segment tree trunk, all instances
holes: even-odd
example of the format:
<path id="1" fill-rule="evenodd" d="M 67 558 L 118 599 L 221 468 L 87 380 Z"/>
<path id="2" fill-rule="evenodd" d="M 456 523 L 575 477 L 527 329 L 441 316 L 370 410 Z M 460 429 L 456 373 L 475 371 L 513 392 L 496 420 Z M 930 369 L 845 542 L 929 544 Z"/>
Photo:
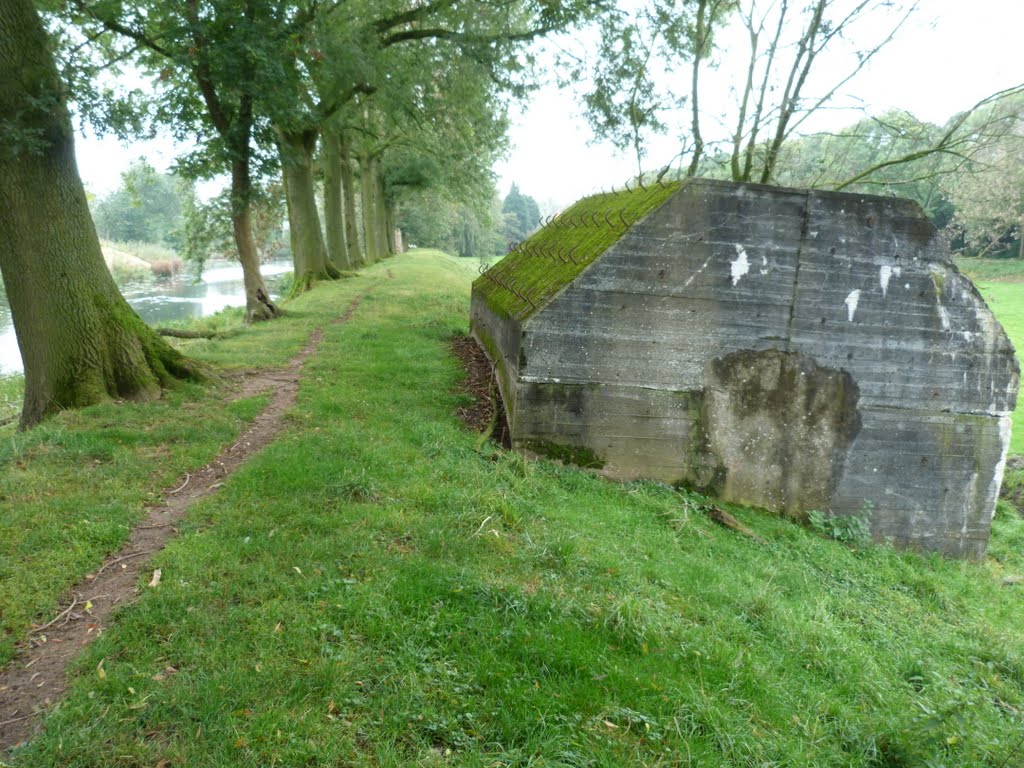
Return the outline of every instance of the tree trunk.
<path id="1" fill-rule="evenodd" d="M 92 404 L 112 398 L 150 399 L 177 378 L 199 378 L 198 368 L 162 340 L 125 302 L 105 265 L 75 161 L 73 133 L 60 82 L 44 30 L 31 0 L 5 0 L 0 6 L 0 113 L 12 121 L 14 140 L 5 140 L 0 150 L 0 264 L 25 369 L 25 395 L 20 427 L 28 428 L 55 411 Z"/>
<path id="2" fill-rule="evenodd" d="M 317 280 L 334 279 L 340 277 L 340 273 L 328 258 L 318 213 L 312 169 L 312 153 L 316 140 L 315 131 L 300 133 L 279 133 L 279 145 L 289 221 L 290 239 L 295 267 L 293 292 L 308 290 Z"/>
<path id="3" fill-rule="evenodd" d="M 340 269 L 351 269 L 345 232 L 344 209 L 342 181 L 340 139 L 336 132 L 324 131 L 321 136 L 321 152 L 324 174 L 324 221 L 328 259 Z"/>
<path id="4" fill-rule="evenodd" d="M 695 43 L 695 49 L 691 69 L 691 130 L 694 146 L 691 161 L 687 171 L 687 177 L 695 177 L 698 173 L 704 150 L 704 141 L 701 131 L 698 95 L 699 74 L 701 61 L 705 56 L 705 51 L 707 43 L 709 21 L 706 17 L 707 7 L 707 0 L 699 0 L 697 12 Z"/>
<path id="5" fill-rule="evenodd" d="M 374 211 L 376 223 L 378 227 L 378 240 L 380 251 L 380 258 L 386 258 L 395 254 L 393 243 L 393 234 L 388 228 L 387 203 L 385 190 L 379 157 L 375 157 L 371 160 L 372 178 L 374 183 L 375 201 Z"/>
<path id="6" fill-rule="evenodd" d="M 243 272 L 243 280 L 246 296 L 246 323 L 272 319 L 280 314 L 280 310 L 271 301 L 259 268 L 259 254 L 253 237 L 250 202 L 252 194 L 248 159 L 243 157 L 235 160 L 232 166 L 231 198 L 232 202 L 232 223 L 233 233 L 240 264 Z"/>
<path id="7" fill-rule="evenodd" d="M 350 265 L 354 268 L 361 266 L 364 260 L 360 247 L 358 233 L 358 220 L 355 203 L 356 195 L 350 143 L 344 131 L 339 136 L 340 168 L 343 200 L 345 208 L 344 213 L 345 235 Z"/>
<path id="8" fill-rule="evenodd" d="M 392 254 L 400 254 L 405 252 L 405 249 L 401 232 L 398 229 L 396 223 L 397 216 L 395 204 L 393 200 L 387 200 L 385 204 L 386 226 L 390 237 L 389 241 Z"/>
<path id="9" fill-rule="evenodd" d="M 369 265 L 381 258 L 380 249 L 377 241 L 379 229 L 376 223 L 375 202 L 375 192 L 376 186 L 373 180 L 373 172 L 372 161 L 368 153 L 360 156 L 360 181 L 365 252 L 365 263 Z"/>

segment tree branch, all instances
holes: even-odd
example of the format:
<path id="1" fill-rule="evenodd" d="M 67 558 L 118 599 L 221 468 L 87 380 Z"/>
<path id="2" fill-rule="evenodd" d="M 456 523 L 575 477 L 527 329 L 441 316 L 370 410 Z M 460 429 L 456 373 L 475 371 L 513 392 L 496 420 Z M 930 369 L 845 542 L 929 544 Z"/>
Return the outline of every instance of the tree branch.
<path id="1" fill-rule="evenodd" d="M 451 29 L 439 27 L 411 29 L 391 34 L 382 41 L 382 47 L 389 47 L 398 43 L 415 40 L 432 39 L 439 39 L 450 40 L 460 44 L 471 45 L 491 44 L 497 42 L 527 42 L 558 30 L 560 27 L 549 26 L 518 33 L 509 33 L 497 34 L 492 36 L 461 33 Z"/>
<path id="2" fill-rule="evenodd" d="M 115 18 L 101 16 L 95 9 L 82 0 L 75 0 L 75 6 L 85 15 L 103 26 L 107 31 L 116 33 L 134 41 L 141 46 L 170 59 L 174 58 L 173 52 L 154 39 L 145 34 L 141 29 L 132 28 Z"/>

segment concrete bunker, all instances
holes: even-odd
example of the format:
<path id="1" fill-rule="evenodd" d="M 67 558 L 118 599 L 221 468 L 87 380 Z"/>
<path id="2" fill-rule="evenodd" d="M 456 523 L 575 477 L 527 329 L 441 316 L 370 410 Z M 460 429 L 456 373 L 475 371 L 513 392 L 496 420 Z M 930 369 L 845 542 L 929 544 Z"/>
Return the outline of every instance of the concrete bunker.
<path id="1" fill-rule="evenodd" d="M 930 223 L 910 200 L 695 180 L 586 197 L 555 218 L 473 283 L 471 330 L 496 367 L 513 445 L 573 459 L 621 479 L 644 477 L 699 488 L 722 498 L 799 515 L 813 509 L 844 515 L 870 508 L 872 534 L 899 544 L 973 558 L 983 555 L 1002 475 L 1020 374 L 1012 345 L 971 283 L 959 273 Z"/>

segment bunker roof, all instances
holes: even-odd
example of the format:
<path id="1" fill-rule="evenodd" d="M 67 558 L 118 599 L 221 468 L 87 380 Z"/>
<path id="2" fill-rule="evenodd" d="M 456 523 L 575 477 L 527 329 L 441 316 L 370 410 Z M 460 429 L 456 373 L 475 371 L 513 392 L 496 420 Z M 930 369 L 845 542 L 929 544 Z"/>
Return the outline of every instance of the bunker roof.
<path id="1" fill-rule="evenodd" d="M 474 283 L 474 289 L 493 312 L 524 321 L 546 305 L 603 253 L 622 238 L 631 227 L 666 202 L 680 187 L 679 181 L 592 195 L 580 200 L 554 218 L 550 222 L 514 248 L 502 260 L 482 274 Z"/>

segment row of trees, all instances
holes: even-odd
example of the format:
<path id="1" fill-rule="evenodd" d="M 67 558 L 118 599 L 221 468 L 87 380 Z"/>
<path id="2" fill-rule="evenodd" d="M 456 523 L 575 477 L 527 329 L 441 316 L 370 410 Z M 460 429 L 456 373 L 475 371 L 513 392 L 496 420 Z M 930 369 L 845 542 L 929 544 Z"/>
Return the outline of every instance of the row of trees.
<path id="1" fill-rule="evenodd" d="M 235 245 L 246 277 L 247 315 L 253 321 L 277 314 L 263 283 L 252 233 L 252 207 L 262 180 L 281 170 L 298 285 L 301 289 L 392 253 L 396 198 L 399 189 L 438 186 L 456 198 L 472 200 L 503 142 L 505 124 L 501 86 L 515 86 L 516 53 L 525 41 L 577 19 L 588 3 L 486 2 L 469 5 L 449 0 L 425 3 L 213 0 L 174 3 L 158 0 L 129 4 L 67 0 L 53 9 L 63 35 L 64 66 L 84 114 L 102 128 L 129 134 L 157 128 L 197 143 L 197 150 L 179 164 L 186 174 L 198 178 L 228 173 Z M 146 91 L 110 88 L 98 72 L 124 60 L 151 78 Z M 318 210 L 314 184 L 319 169 L 323 176 L 323 211 Z"/>
<path id="2" fill-rule="evenodd" d="M 590 11 L 592 0 L 556 3 L 540 0 L 427 1 L 215 0 L 148 0 L 132 4 L 86 0 L 49 0 L 43 4 L 53 36 L 49 36 L 31 0 L 10 0 L 0 6 L 0 239 L 5 243 L 0 262 L 25 365 L 26 391 L 21 423 L 26 428 L 53 411 L 115 397 L 150 397 L 175 378 L 201 376 L 201 370 L 167 345 L 129 309 L 106 271 L 74 159 L 73 133 L 67 105 L 69 88 L 79 111 L 96 125 L 126 135 L 161 129 L 197 148 L 179 164 L 181 172 L 196 179 L 227 173 L 233 240 L 245 277 L 248 320 L 270 319 L 278 314 L 261 277 L 253 232 L 253 207 L 262 181 L 282 172 L 298 286 L 305 286 L 386 255 L 391 250 L 396 190 L 437 185 L 468 200 L 484 181 L 490 193 L 489 168 L 505 137 L 504 94 L 522 92 L 520 48 L 531 39 L 568 25 Z M 145 88 L 122 89 L 108 75 L 127 65 L 149 78 Z M 325 181 L 323 223 L 314 191 L 314 164 L 320 164 Z M 357 237 L 356 194 L 361 202 L 362 238 Z M 60 53 L 61 78 L 52 52 Z"/>
<path id="3" fill-rule="evenodd" d="M 522 193 L 514 182 L 505 198 L 501 201 L 492 193 L 479 199 L 490 204 L 486 209 L 460 201 L 454 201 L 437 190 L 416 190 L 402 197 L 398 217 L 400 225 L 410 244 L 436 247 L 465 257 L 476 256 L 483 258 L 501 255 L 507 252 L 510 243 L 522 241 L 540 225 L 540 209 L 535 199 Z"/>

